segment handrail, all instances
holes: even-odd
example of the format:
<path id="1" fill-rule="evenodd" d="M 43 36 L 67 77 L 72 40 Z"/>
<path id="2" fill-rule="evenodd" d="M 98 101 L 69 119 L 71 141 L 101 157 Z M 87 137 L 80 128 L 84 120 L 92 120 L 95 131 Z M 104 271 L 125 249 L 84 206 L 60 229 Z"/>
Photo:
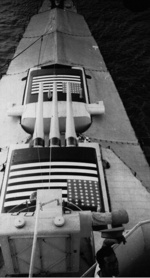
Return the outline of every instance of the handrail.
<path id="1" fill-rule="evenodd" d="M 95 262 L 82 276 L 81 277 L 91 277 L 91 275 L 89 276 L 90 272 L 94 271 L 94 270 L 96 267 L 97 263 Z"/>
<path id="2" fill-rule="evenodd" d="M 33 277 L 33 270 L 34 266 L 35 254 L 36 249 L 37 235 L 38 222 L 39 216 L 40 207 L 41 205 L 39 201 L 37 204 L 37 211 L 36 215 L 35 224 L 34 234 L 33 241 L 32 250 L 30 263 L 29 274 L 29 278 Z"/>
<path id="3" fill-rule="evenodd" d="M 34 232 L 33 241 L 32 250 L 30 263 L 29 274 L 29 278 L 33 277 L 33 270 L 34 266 L 35 254 L 36 249 L 37 237 L 38 222 L 39 216 L 39 212 L 41 208 L 42 211 L 42 207 L 54 201 L 57 201 L 57 205 L 59 205 L 59 199 L 55 198 L 57 199 L 54 199 L 44 203 L 38 202 L 37 203 L 36 215 L 35 224 Z"/>

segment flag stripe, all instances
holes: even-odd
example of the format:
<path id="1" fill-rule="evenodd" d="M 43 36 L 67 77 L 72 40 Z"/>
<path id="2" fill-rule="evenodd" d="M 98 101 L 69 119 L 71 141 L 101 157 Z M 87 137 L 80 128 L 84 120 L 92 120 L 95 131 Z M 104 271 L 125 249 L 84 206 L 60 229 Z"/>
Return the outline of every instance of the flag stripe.
<path id="1" fill-rule="evenodd" d="M 56 187 L 56 183 L 46 183 L 40 182 L 39 184 L 35 183 L 22 184 L 10 186 L 8 186 L 7 190 L 8 194 L 11 190 L 11 192 L 13 191 L 17 191 L 17 192 L 19 191 L 28 189 L 33 188 L 33 189 L 35 188 L 36 189 L 42 187 L 40 186 L 46 187 L 48 186 L 49 188 Z M 63 182 L 61 183 L 57 183 L 57 187 L 59 187 L 63 188 L 67 186 L 65 181 L 63 184 Z"/>
<path id="2" fill-rule="evenodd" d="M 93 168 L 97 168 L 97 165 L 94 163 L 88 163 L 72 162 L 67 162 L 59 161 L 57 162 L 43 162 L 27 163 L 23 164 L 11 165 L 10 170 L 12 170 L 22 168 L 22 169 L 24 168 L 31 167 L 29 168 L 44 166 L 57 166 L 64 167 L 62 166 L 69 167 L 67 166 L 80 167 L 84 167 L 88 168 L 89 167 Z"/>
<path id="3" fill-rule="evenodd" d="M 56 180 L 54 179 L 60 180 L 65 179 L 63 180 L 72 179 L 89 180 L 98 181 L 98 178 L 96 177 L 86 176 L 82 176 L 76 175 L 78 176 L 72 175 L 50 175 L 49 178 L 49 180 Z M 8 184 L 12 184 L 20 182 L 20 183 L 28 181 L 37 180 L 46 180 L 48 179 L 48 175 L 42 175 L 40 176 L 36 176 L 24 177 L 11 179 L 11 181 L 9 178 Z"/>
<path id="4" fill-rule="evenodd" d="M 30 197 L 30 195 L 34 192 L 36 192 L 32 190 L 30 191 L 20 192 L 7 194 L 6 197 L 6 202 L 8 198 L 9 199 L 21 197 L 27 196 Z M 63 190 L 63 192 L 62 193 L 67 195 L 67 190 Z M 52 187 L 51 189 L 53 189 Z"/>
<path id="5" fill-rule="evenodd" d="M 20 205 L 23 203 L 24 203 L 25 205 L 27 200 L 25 199 L 21 199 L 23 200 L 18 200 L 6 202 L 5 207 L 9 207 L 9 209 L 10 209 L 15 206 Z M 62 200 L 67 201 L 67 198 L 65 197 L 62 198 L 64 199 Z"/>
<path id="6" fill-rule="evenodd" d="M 64 79 L 65 78 L 69 78 L 74 80 L 75 79 L 79 79 L 80 81 L 80 76 L 76 75 L 43 75 L 41 76 L 37 76 L 33 77 L 32 81 L 33 80 L 40 80 L 44 78 L 49 79 L 56 79 L 54 78 L 58 79 L 63 78 Z"/>
<path id="7" fill-rule="evenodd" d="M 53 83 L 56 82 L 57 82 L 57 90 L 60 91 L 64 91 L 65 85 L 66 87 L 66 82 L 70 82 L 70 84 L 74 84 L 75 86 L 76 87 L 71 87 L 72 92 L 76 92 L 77 89 L 78 93 L 80 92 L 81 86 L 81 78 L 80 76 L 64 75 L 44 75 L 46 76 L 41 76 L 33 77 L 32 80 L 31 94 L 34 94 L 39 93 L 39 86 L 42 81 L 43 85 L 43 90 L 45 93 L 47 88 L 47 92 L 50 88 L 50 91 L 53 87 Z"/>
<path id="8" fill-rule="evenodd" d="M 56 172 L 63 173 L 79 173 L 86 174 L 91 175 L 89 174 L 97 175 L 97 171 L 95 170 L 80 169 L 82 168 L 78 169 L 72 169 L 74 168 L 69 169 L 63 168 L 64 169 L 58 168 L 60 169 L 54 168 L 56 169 L 47 168 L 49 169 L 39 169 L 27 170 L 11 172 L 10 173 L 9 177 L 13 177 L 21 175 L 21 176 L 28 175 L 48 173 L 50 174 L 51 173 L 58 173 Z"/>
<path id="9" fill-rule="evenodd" d="M 51 82 L 52 83 L 46 82 L 44 82 L 44 84 L 43 89 L 47 88 L 48 90 L 49 88 L 53 89 L 53 83 Z M 38 89 L 39 89 L 39 85 L 40 81 L 39 83 L 32 83 L 32 92 L 35 88 Z M 60 79 L 57 83 L 57 89 L 58 89 L 62 88 L 62 84 L 63 80 L 61 81 Z M 74 82 L 73 80 L 72 87 L 75 83 L 75 88 L 77 84 L 78 87 L 80 87 L 80 81 L 76 80 Z"/>

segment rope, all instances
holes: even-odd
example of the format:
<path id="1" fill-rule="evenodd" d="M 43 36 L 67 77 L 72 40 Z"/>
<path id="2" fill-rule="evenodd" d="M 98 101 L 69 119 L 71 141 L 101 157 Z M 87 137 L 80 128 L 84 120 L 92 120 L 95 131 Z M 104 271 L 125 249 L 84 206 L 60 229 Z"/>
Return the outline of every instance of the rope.
<path id="1" fill-rule="evenodd" d="M 91 272 L 92 272 L 95 270 L 97 263 L 94 263 L 84 274 L 83 273 L 81 277 L 90 277 L 91 276 Z M 93 274 L 94 273 L 92 273 L 92 274 Z"/>
<path id="2" fill-rule="evenodd" d="M 35 257 L 36 248 L 37 236 L 38 223 L 39 215 L 40 208 L 40 204 L 38 201 L 37 206 L 36 214 L 35 225 L 34 234 L 33 241 L 32 250 L 30 263 L 29 274 L 29 278 L 32 277 L 33 277 L 33 272 Z"/>
<path id="3" fill-rule="evenodd" d="M 39 40 L 40 40 L 43 35 L 41 36 L 27 47 L 15 56 L 9 61 L 11 62 L 21 55 L 23 53 L 33 45 Z M 7 64 L 8 66 L 8 62 L 7 62 L 2 66 L 0 68 L 1 71 Z"/>
<path id="4" fill-rule="evenodd" d="M 41 50 L 42 48 L 43 36 L 41 38 L 40 47 L 38 61 L 38 66 L 40 64 Z"/>
<path id="5" fill-rule="evenodd" d="M 42 35 L 43 36 L 47 36 L 47 35 L 55 33 L 55 32 L 63 34 L 70 36 L 81 37 L 92 37 L 92 35 L 91 34 L 87 35 L 83 35 L 82 33 L 82 35 L 78 34 L 74 34 L 61 31 L 57 30 L 58 31 L 53 30 L 55 31 L 52 31 Z M 26 39 L 27 37 L 27 39 L 32 38 L 42 37 L 38 35 L 36 36 L 23 36 L 22 38 Z"/>
<path id="6" fill-rule="evenodd" d="M 54 199 L 52 200 L 51 200 L 47 202 L 43 203 L 37 202 L 36 216 L 35 223 L 34 234 L 33 238 L 33 242 L 31 256 L 30 264 L 29 273 L 29 278 L 33 277 L 33 273 L 35 258 L 36 246 L 37 242 L 38 228 L 39 213 L 43 206 L 47 205 L 49 203 L 56 201 L 59 203 L 59 199 Z"/>
<path id="7" fill-rule="evenodd" d="M 51 162 L 52 156 L 52 147 L 48 148 L 50 149 L 50 155 L 49 159 L 50 163 L 49 168 L 49 189 L 50 189 L 51 175 L 51 167 L 52 165 L 51 164 L 52 160 Z"/>
<path id="8" fill-rule="evenodd" d="M 128 141 L 123 141 L 111 140 L 99 139 L 94 138 L 90 139 L 92 140 L 100 142 L 104 142 L 109 143 L 119 144 L 132 145 L 139 146 L 139 143 L 138 142 Z"/>
<path id="9" fill-rule="evenodd" d="M 85 141 L 85 140 L 89 142 L 99 142 L 97 143 L 105 142 L 111 144 L 111 143 L 114 144 L 120 144 L 131 145 L 140 146 L 139 142 L 137 141 L 138 142 L 130 141 L 122 141 L 118 140 L 120 141 L 114 140 L 109 140 L 97 138 L 89 137 L 82 134 L 79 134 L 79 142 L 81 139 L 81 142 Z"/>

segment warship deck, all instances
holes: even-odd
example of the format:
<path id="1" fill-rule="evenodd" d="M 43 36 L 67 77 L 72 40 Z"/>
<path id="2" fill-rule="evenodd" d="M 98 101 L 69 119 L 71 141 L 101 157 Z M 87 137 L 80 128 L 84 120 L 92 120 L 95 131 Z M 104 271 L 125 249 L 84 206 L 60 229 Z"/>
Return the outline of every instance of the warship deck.
<path id="1" fill-rule="evenodd" d="M 2 165 L 6 162 L 8 154 L 8 150 L 11 144 L 20 144 L 28 142 L 30 137 L 20 126 L 20 119 L 15 112 L 17 117 L 8 117 L 7 112 L 10 108 L 20 112 L 24 93 L 25 79 L 29 69 L 38 66 L 44 66 L 56 64 L 77 67 L 83 67 L 86 72 L 90 103 L 95 103 L 99 101 L 103 101 L 105 106 L 105 115 L 92 116 L 92 122 L 89 128 L 82 136 L 90 138 L 91 142 L 98 143 L 102 159 L 108 163 L 110 167 L 104 169 L 105 176 L 107 187 L 107 197 L 109 201 L 109 210 L 115 210 L 123 207 L 128 212 L 130 221 L 126 226 L 127 230 L 131 229 L 139 222 L 149 219 L 150 201 L 150 169 L 133 130 L 113 81 L 97 46 L 82 16 L 69 10 L 66 11 L 57 9 L 50 10 L 49 1 L 45 0 L 41 9 L 37 15 L 33 16 L 19 44 L 15 56 L 19 56 L 11 62 L 7 72 L 0 82 L 1 99 L 3 100 L 0 105 L 0 122 L 2 134 L 0 138 L 0 145 L 1 149 L 0 156 L 0 161 Z M 4 172 L 0 172 L 1 184 L 3 180 Z M 97 240 L 97 250 L 100 244 Z"/>

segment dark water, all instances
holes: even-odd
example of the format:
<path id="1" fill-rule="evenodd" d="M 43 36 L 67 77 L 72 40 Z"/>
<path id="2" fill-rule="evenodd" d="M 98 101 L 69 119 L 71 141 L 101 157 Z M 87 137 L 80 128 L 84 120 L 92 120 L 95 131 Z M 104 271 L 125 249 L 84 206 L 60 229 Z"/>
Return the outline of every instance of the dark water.
<path id="1" fill-rule="evenodd" d="M 108 69 L 110 72 L 121 97 L 131 122 L 131 123 L 144 150 L 148 151 L 149 150 L 143 146 L 150 146 L 150 66 L 150 7 L 141 12 L 138 5 L 138 11 L 128 9 L 121 0 L 94 0 L 90 1 L 82 0 L 83 1 L 77 0 L 77 8 L 79 13 L 83 14 L 98 44 Z M 137 1 L 127 1 L 128 2 L 133 3 L 137 5 Z M 148 159 L 150 159 L 150 153 L 146 152 Z"/>
<path id="2" fill-rule="evenodd" d="M 14 54 L 16 48 L 26 28 L 31 17 L 35 14 L 36 14 L 43 1 L 41 0 L 0 0 L 0 74 L 2 74 L 6 72 L 9 63 Z"/>
<path id="3" fill-rule="evenodd" d="M 150 9 L 140 12 L 131 11 L 124 6 L 122 0 L 76 0 L 77 11 L 84 16 L 99 46 L 107 66 L 112 76 L 123 102 L 133 127 L 139 140 L 143 145 L 150 146 L 150 76 Z M 23 34 L 26 27 L 32 15 L 36 14 L 43 1 L 44 0 L 0 0 L 0 74 L 5 73 L 7 68 L 5 64 L 9 62 L 13 56 L 16 47 Z"/>

